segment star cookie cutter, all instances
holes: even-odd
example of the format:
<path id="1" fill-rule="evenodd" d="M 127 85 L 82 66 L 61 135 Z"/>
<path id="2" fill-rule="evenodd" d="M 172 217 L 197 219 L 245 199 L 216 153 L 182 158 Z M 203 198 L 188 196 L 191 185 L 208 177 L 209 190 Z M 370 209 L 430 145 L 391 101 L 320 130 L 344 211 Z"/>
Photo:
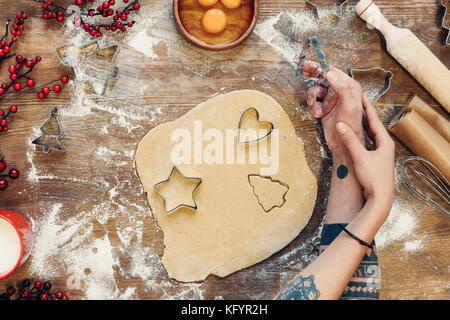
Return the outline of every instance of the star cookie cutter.
<path id="1" fill-rule="evenodd" d="M 312 87 L 317 84 L 322 85 L 328 87 L 325 76 L 329 70 L 329 65 L 326 59 L 326 56 L 322 49 L 321 43 L 319 41 L 316 36 L 308 38 L 302 51 L 302 53 L 299 59 L 299 63 L 297 72 L 296 77 L 305 82 L 308 87 Z M 318 78 L 307 77 L 303 75 L 304 63 L 307 59 L 307 57 L 304 53 L 305 49 L 309 50 L 313 49 L 315 54 L 318 58 L 322 69 L 322 76 Z"/>
<path id="2" fill-rule="evenodd" d="M 103 95 L 107 87 L 109 80 L 117 80 L 119 77 L 119 67 L 113 63 L 119 51 L 119 45 L 102 46 L 98 41 L 93 41 L 78 47 L 72 43 L 68 43 L 55 49 L 58 58 L 63 65 L 73 68 L 77 81 L 84 83 L 89 83 L 97 95 Z"/>
<path id="3" fill-rule="evenodd" d="M 195 193 L 200 186 L 202 182 L 202 178 L 189 177 L 184 175 L 178 168 L 179 167 L 174 166 L 171 171 L 169 177 L 165 180 L 158 183 L 153 186 L 155 191 L 164 199 L 165 206 L 165 210 L 167 214 L 170 214 L 181 208 L 186 208 L 194 210 L 198 210 L 198 208 L 197 204 L 195 200 Z M 181 204 L 170 210 L 167 210 L 167 198 L 163 193 L 159 191 L 158 187 L 169 182 L 175 170 L 186 180 L 199 181 L 199 182 L 192 192 L 192 197 L 194 204 L 194 206 L 186 204 Z"/>
<path id="4" fill-rule="evenodd" d="M 447 26 L 446 23 L 446 19 L 448 11 L 448 5 L 445 4 L 446 0 L 441 0 L 441 5 L 443 9 L 443 14 L 441 26 L 442 26 L 444 34 L 443 39 L 443 44 L 446 45 L 450 45 L 450 26 Z"/>
<path id="5" fill-rule="evenodd" d="M 384 95 L 388 92 L 391 86 L 392 78 L 393 78 L 393 74 L 392 72 L 381 67 L 370 67 L 368 68 L 350 68 L 348 72 L 350 76 L 354 79 L 355 79 L 355 74 L 357 73 L 364 72 L 368 72 L 377 70 L 382 72 L 386 74 L 385 79 L 385 84 L 384 86 L 372 100 L 373 105 L 374 104 Z"/>
<path id="6" fill-rule="evenodd" d="M 306 3 L 312 7 L 313 8 L 315 17 L 320 20 L 331 14 L 321 15 L 320 12 L 319 6 L 312 2 L 307 0 Z M 343 7 L 348 1 L 349 0 L 345 0 L 343 1 L 342 1 L 338 4 L 336 4 L 337 10 L 336 8 L 337 12 L 334 15 L 340 18 L 343 16 Z"/>
<path id="7" fill-rule="evenodd" d="M 54 107 L 51 111 L 48 119 L 42 124 L 40 128 L 42 135 L 33 141 L 32 140 L 32 144 L 36 145 L 41 146 L 44 153 L 49 153 L 53 150 L 60 151 L 65 151 L 65 148 L 63 144 L 60 140 L 64 135 L 64 131 L 59 117 L 58 115 L 59 111 L 59 107 Z"/>
<path id="8" fill-rule="evenodd" d="M 250 107 L 243 112 L 240 118 L 238 126 L 238 143 L 241 144 L 249 144 L 261 141 L 262 140 L 269 137 L 272 133 L 274 129 L 274 126 L 272 122 L 264 120 L 262 121 L 260 119 L 260 115 L 257 109 L 253 107 Z M 241 130 L 242 124 L 245 118 L 245 116 L 251 111 L 257 112 L 256 113 L 256 120 L 259 122 L 263 122 L 271 124 L 270 125 L 270 129 L 267 134 L 259 138 L 254 140 L 244 141 L 241 140 Z"/>

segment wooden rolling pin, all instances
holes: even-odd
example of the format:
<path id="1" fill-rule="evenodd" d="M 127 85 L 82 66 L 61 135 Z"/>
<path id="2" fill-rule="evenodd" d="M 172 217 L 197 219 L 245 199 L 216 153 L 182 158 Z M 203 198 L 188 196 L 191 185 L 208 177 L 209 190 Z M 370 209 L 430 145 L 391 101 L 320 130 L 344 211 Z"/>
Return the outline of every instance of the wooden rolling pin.
<path id="1" fill-rule="evenodd" d="M 375 27 L 384 35 L 386 42 L 388 52 L 407 70 L 413 75 L 448 112 L 450 112 L 450 71 L 409 29 L 396 27 L 387 20 L 376 5 L 372 0 L 361 0 L 355 7 L 356 12 L 361 18 Z"/>

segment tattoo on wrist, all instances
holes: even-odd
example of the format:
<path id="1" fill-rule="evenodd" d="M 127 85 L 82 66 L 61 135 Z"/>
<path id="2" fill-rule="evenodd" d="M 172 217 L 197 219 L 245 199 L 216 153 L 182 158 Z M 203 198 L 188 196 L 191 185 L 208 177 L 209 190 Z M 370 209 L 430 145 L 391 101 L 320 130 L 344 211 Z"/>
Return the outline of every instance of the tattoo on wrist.
<path id="1" fill-rule="evenodd" d="M 347 177 L 349 171 L 347 166 L 343 165 L 340 165 L 337 170 L 337 175 L 339 179 L 343 179 Z"/>
<path id="2" fill-rule="evenodd" d="M 277 300 L 316 300 L 320 297 L 320 293 L 317 289 L 314 282 L 314 275 L 308 276 L 309 277 L 304 277 L 300 275 L 295 279 L 283 290 L 281 292 L 277 298 Z"/>

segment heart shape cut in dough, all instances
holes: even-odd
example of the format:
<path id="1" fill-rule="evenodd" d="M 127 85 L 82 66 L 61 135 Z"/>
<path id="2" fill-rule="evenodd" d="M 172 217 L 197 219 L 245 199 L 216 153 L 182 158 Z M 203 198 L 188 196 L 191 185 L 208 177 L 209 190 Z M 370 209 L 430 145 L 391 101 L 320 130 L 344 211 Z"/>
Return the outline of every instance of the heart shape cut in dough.
<path id="1" fill-rule="evenodd" d="M 238 127 L 238 140 L 240 144 L 248 144 L 260 141 L 261 140 L 270 136 L 273 131 L 274 127 L 273 123 L 268 121 L 260 121 L 259 113 L 256 108 L 251 107 L 245 110 L 240 119 Z"/>
<path id="2" fill-rule="evenodd" d="M 162 124 L 151 130 L 139 143 L 135 156 L 136 168 L 154 218 L 164 234 L 164 251 L 162 263 L 170 277 L 182 282 L 193 282 L 205 280 L 210 274 L 224 277 L 239 270 L 253 265 L 269 257 L 283 248 L 295 239 L 308 222 L 315 206 L 317 191 L 317 181 L 307 164 L 302 140 L 297 134 L 286 112 L 273 98 L 261 92 L 252 90 L 242 90 L 218 95 L 200 104 L 175 121 Z M 267 164 L 236 163 L 232 164 L 223 163 L 217 164 L 197 163 L 192 159 L 190 163 L 174 163 L 172 153 L 180 144 L 181 139 L 177 141 L 172 139 L 172 134 L 180 130 L 190 137 L 195 137 L 200 122 L 204 133 L 209 131 L 225 137 L 228 131 L 235 133 L 225 141 L 234 144 L 235 156 L 241 151 L 274 146 L 276 142 L 280 145 L 277 151 L 268 150 L 275 153 L 273 163 L 278 162 L 277 170 L 267 174 L 274 180 L 281 181 L 290 187 L 285 197 L 286 202 L 279 208 L 277 207 L 266 213 L 255 197 L 253 189 L 248 180 L 250 174 L 261 174 L 262 169 L 267 168 Z M 164 180 L 175 165 L 188 177 L 201 177 L 203 182 L 196 194 L 197 212 L 186 208 L 180 208 L 173 214 L 168 215 L 165 210 L 164 200 L 153 188 L 154 184 Z M 236 123 L 248 106 L 254 106 L 263 114 L 273 119 L 275 128 L 270 138 L 260 141 L 257 148 L 251 145 L 237 143 Z M 257 191 L 264 193 L 268 191 L 262 185 Z M 204 142 L 204 150 L 208 150 L 209 144 Z"/>

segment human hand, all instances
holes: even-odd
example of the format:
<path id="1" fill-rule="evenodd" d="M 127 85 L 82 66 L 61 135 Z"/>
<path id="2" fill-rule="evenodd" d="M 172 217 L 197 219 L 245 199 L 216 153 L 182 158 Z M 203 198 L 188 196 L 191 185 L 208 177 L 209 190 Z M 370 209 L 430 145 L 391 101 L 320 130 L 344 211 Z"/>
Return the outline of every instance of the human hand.
<path id="1" fill-rule="evenodd" d="M 362 101 L 362 92 L 360 84 L 342 71 L 330 65 L 329 71 L 326 75 L 326 79 L 331 88 L 320 85 L 316 85 L 308 90 L 307 95 L 307 102 L 309 110 L 313 117 L 321 119 L 326 141 L 330 149 L 333 154 L 340 154 L 346 152 L 345 147 L 336 131 L 336 124 L 339 122 L 344 122 L 348 124 L 355 133 L 362 143 L 364 140 L 364 131 L 362 123 L 363 116 Z M 304 75 L 310 77 L 318 77 L 323 73 L 320 64 L 316 62 L 306 61 L 304 69 Z"/>
<path id="2" fill-rule="evenodd" d="M 349 151 L 353 163 L 356 176 L 364 191 L 364 196 L 368 203 L 370 202 L 376 208 L 375 212 L 380 215 L 379 217 L 385 220 L 389 213 L 393 203 L 394 187 L 394 167 L 395 145 L 393 141 L 381 122 L 373 105 L 364 95 L 363 97 L 363 105 L 365 112 L 368 125 L 368 130 L 375 143 L 375 149 L 371 151 L 367 150 L 353 129 L 346 122 L 338 122 L 336 125 L 336 130 L 341 140 Z"/>

